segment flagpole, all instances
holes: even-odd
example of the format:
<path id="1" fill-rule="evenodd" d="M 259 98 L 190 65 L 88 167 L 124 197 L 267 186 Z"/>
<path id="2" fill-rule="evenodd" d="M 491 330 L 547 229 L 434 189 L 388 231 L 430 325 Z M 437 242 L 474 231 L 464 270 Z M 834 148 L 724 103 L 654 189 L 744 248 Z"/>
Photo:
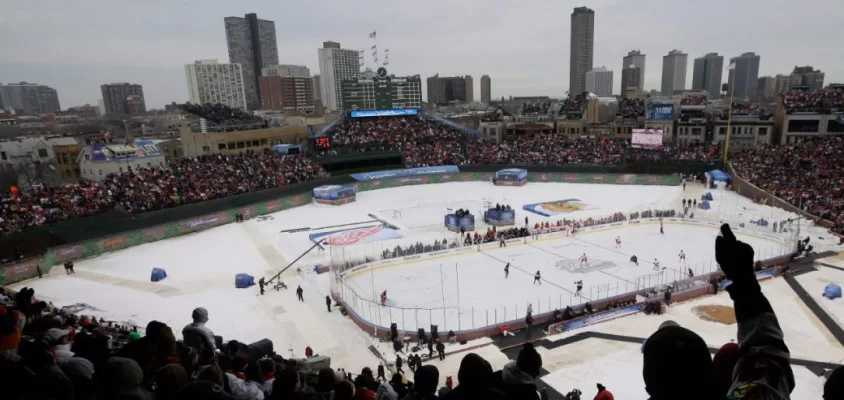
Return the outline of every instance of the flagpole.
<path id="1" fill-rule="evenodd" d="M 735 86 L 734 84 L 736 72 L 733 66 L 733 76 L 731 80 L 730 87 L 731 94 L 730 95 L 730 102 L 728 110 L 728 120 L 727 131 L 724 150 L 723 157 L 723 168 L 726 169 L 728 151 L 731 134 L 731 122 L 733 102 L 734 92 Z"/>

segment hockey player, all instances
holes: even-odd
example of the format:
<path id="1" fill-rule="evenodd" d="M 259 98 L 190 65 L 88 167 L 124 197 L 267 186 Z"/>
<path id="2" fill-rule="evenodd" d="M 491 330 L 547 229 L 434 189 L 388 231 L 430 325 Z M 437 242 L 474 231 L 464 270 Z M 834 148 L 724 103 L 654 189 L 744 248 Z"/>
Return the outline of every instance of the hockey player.
<path id="1" fill-rule="evenodd" d="M 660 234 L 664 234 L 663 226 L 663 222 L 661 218 L 660 220 Z"/>
<path id="2" fill-rule="evenodd" d="M 581 293 L 583 287 L 583 283 L 582 280 L 581 280 L 574 282 L 576 285 L 576 289 L 575 296 L 579 296 Z"/>
<path id="3" fill-rule="evenodd" d="M 580 264 L 581 266 L 588 265 L 588 258 L 584 252 L 580 258 Z"/>
<path id="4" fill-rule="evenodd" d="M 688 276 L 689 278 L 693 278 L 694 277 L 694 273 L 692 269 L 690 268 L 688 268 Z"/>
<path id="5" fill-rule="evenodd" d="M 533 311 L 532 305 L 530 302 L 529 305 L 527 307 L 527 312 L 526 310 L 527 315 L 532 315 Z"/>
<path id="6" fill-rule="evenodd" d="M 630 263 L 631 262 L 638 266 L 638 259 L 636 255 L 632 255 L 630 259 Z"/>
<path id="7" fill-rule="evenodd" d="M 509 274 L 510 263 L 509 262 L 505 265 L 504 269 L 505 275 L 505 279 L 508 278 Z"/>
<path id="8" fill-rule="evenodd" d="M 387 290 L 385 290 L 381 293 L 380 298 L 382 306 L 386 306 L 387 298 Z"/>
<path id="9" fill-rule="evenodd" d="M 654 270 L 659 271 L 660 269 L 660 264 L 657 258 L 655 258 L 653 264 L 653 266 Z"/>
<path id="10" fill-rule="evenodd" d="M 621 240 L 619 235 L 615 240 L 616 246 L 614 247 L 618 248 L 621 248 Z"/>
<path id="11" fill-rule="evenodd" d="M 537 270 L 535 275 L 533 283 L 539 283 L 541 286 L 541 274 L 539 270 Z"/>
<path id="12" fill-rule="evenodd" d="M 686 259 L 686 256 L 682 249 L 681 250 L 679 254 L 678 253 L 679 258 L 679 262 L 684 263 L 685 263 Z"/>

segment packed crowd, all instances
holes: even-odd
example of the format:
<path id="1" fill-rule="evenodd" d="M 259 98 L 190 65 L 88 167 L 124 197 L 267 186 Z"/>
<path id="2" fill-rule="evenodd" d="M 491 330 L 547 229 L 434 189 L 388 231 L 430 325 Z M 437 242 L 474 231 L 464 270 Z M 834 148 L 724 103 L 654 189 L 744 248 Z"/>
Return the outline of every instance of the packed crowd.
<path id="1" fill-rule="evenodd" d="M 550 134 L 544 135 L 540 134 L 511 141 L 504 141 L 500 143 L 475 141 L 469 143 L 465 164 L 516 164 L 529 165 L 595 164 L 606 165 L 618 164 L 622 161 L 626 145 L 622 142 L 608 138 L 574 138 L 563 135 Z"/>
<path id="2" fill-rule="evenodd" d="M 248 112 L 221 104 L 213 104 L 209 103 L 201 104 L 195 104 L 187 103 L 179 106 L 181 110 L 204 119 L 211 123 L 205 128 L 211 131 L 238 131 L 264 128 L 268 127 L 268 122 L 263 119 Z"/>
<path id="3" fill-rule="evenodd" d="M 583 93 L 579 94 L 568 97 L 561 102 L 560 114 L 566 116 L 566 115 L 579 116 L 585 111 L 589 95 L 588 91 Z"/>
<path id="4" fill-rule="evenodd" d="M 630 148 L 629 161 L 671 161 L 675 160 L 688 161 L 697 161 L 712 162 L 720 160 L 723 154 L 721 145 L 720 144 L 672 143 L 665 143 L 661 148 L 656 150 L 652 149 Z"/>
<path id="5" fill-rule="evenodd" d="M 112 209 L 112 205 L 106 194 L 95 182 L 70 184 L 54 187 L 43 187 L 35 188 L 29 193 L 9 192 L 0 197 L 0 235 L 4 235 L 51 223 L 59 222 L 68 219 L 100 213 Z"/>
<path id="6" fill-rule="evenodd" d="M 782 94 L 783 105 L 787 113 L 803 112 L 820 113 L 828 114 L 834 112 L 840 112 L 844 111 L 844 92 L 831 90 L 821 90 L 823 91 L 805 92 L 788 92 Z"/>
<path id="7" fill-rule="evenodd" d="M 813 215 L 834 222 L 834 232 L 844 233 L 844 178 L 841 161 L 844 157 L 844 136 L 832 136 L 804 141 L 796 144 L 789 144 L 776 147 L 768 147 L 735 155 L 731 159 L 731 163 L 738 175 L 762 189 Z"/>
<path id="8" fill-rule="evenodd" d="M 686 105 L 696 105 L 694 106 L 702 105 L 706 105 L 708 102 L 707 96 L 703 95 L 691 95 L 681 99 L 680 104 L 681 106 Z"/>
<path id="9" fill-rule="evenodd" d="M 483 114 L 479 119 L 483 122 L 498 122 L 502 121 L 504 116 L 503 112 L 499 109 L 494 111 Z"/>
<path id="10" fill-rule="evenodd" d="M 635 118 L 640 117 L 645 115 L 645 106 L 644 99 L 636 98 L 637 99 L 627 98 L 618 98 L 618 110 L 617 115 L 626 118 Z"/>
<path id="11" fill-rule="evenodd" d="M 523 116 L 538 116 L 547 115 L 549 111 L 551 105 L 551 101 L 547 101 L 545 102 L 527 102 L 523 103 L 520 110 L 520 114 Z"/>
<path id="12" fill-rule="evenodd" d="M 171 327 L 159 321 L 148 322 L 143 336 L 137 329 L 105 324 L 100 320 L 74 315 L 39 299 L 34 290 L 25 288 L 16 293 L 0 289 L 0 384 L 4 400 L 57 399 L 187 400 L 196 399 L 281 400 L 420 400 L 440 399 L 537 400 L 548 398 L 548 391 L 564 389 L 567 399 L 613 400 L 612 388 L 598 382 L 568 382 L 569 388 L 542 387 L 543 355 L 530 343 L 524 343 L 515 358 L 496 371 L 488 361 L 471 352 L 462 357 L 456 380 L 441 376 L 431 348 L 435 342 L 440 362 L 446 358 L 445 344 L 432 332 L 430 340 L 420 335 L 420 345 L 428 344 L 428 359 L 403 352 L 398 332 L 392 332 L 397 362 L 377 365 L 377 373 L 366 367 L 356 377 L 342 369 L 302 369 L 307 361 L 285 359 L 268 348 L 261 349 L 232 340 L 225 342 L 211 330 L 208 310 L 196 307 L 179 340 Z M 752 247 L 740 242 L 726 225 L 715 242 L 715 257 L 730 285 L 726 288 L 737 314 L 737 341 L 726 343 L 712 356 L 705 340 L 696 333 L 670 320 L 665 321 L 642 343 L 642 382 L 651 399 L 712 400 L 730 398 L 787 399 L 795 386 L 788 350 L 774 312 L 755 278 Z M 823 399 L 844 399 L 844 366 L 831 372 L 824 386 Z M 588 302 L 582 313 L 571 308 L 555 311 L 551 322 L 587 315 L 595 311 Z M 620 299 L 608 307 L 625 307 L 635 299 Z M 525 315 L 526 330 L 532 329 L 533 317 L 530 310 Z M 313 349 L 307 348 L 306 357 L 313 357 Z M 406 358 L 410 374 L 402 368 Z M 450 342 L 458 339 L 450 332 Z"/>

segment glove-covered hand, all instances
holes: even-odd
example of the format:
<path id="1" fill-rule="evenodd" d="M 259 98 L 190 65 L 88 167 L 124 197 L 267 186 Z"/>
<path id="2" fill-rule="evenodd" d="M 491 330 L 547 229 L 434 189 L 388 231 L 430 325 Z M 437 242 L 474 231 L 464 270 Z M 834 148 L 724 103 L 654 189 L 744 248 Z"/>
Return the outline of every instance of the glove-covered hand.
<path id="1" fill-rule="evenodd" d="M 753 268 L 754 252 L 751 246 L 743 242 L 737 240 L 728 223 L 721 226 L 721 236 L 716 238 L 715 247 L 715 252 L 716 260 L 725 274 L 727 278 L 740 286 L 749 285 L 758 285 Z"/>

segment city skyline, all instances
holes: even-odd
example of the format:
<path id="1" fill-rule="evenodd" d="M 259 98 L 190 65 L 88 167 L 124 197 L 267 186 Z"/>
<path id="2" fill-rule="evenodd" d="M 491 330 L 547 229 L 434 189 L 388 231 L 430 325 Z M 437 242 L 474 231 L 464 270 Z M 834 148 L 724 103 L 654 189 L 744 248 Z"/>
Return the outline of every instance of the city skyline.
<path id="1" fill-rule="evenodd" d="M 563 97 L 568 88 L 570 13 L 583 4 L 568 2 L 517 6 L 479 7 L 471 1 L 459 5 L 472 13 L 442 13 L 438 11 L 453 4 L 438 0 L 425 9 L 397 8 L 385 1 L 365 1 L 365 6 L 340 4 L 299 4 L 294 11 L 269 1 L 246 5 L 210 1 L 207 5 L 189 1 L 167 6 L 175 11 L 165 16 L 152 11 L 165 3 L 155 0 L 146 5 L 116 4 L 95 0 L 81 5 L 14 3 L 6 17 L 0 16 L 0 50 L 6 55 L 0 65 L 0 82 L 37 82 L 57 89 L 63 107 L 97 103 L 102 83 L 128 81 L 143 84 L 148 108 L 161 108 L 172 101 L 184 102 L 189 98 L 184 82 L 184 65 L 200 59 L 228 60 L 223 21 L 225 17 L 256 13 L 262 19 L 276 21 L 279 63 L 305 65 L 315 74 L 319 69 L 314 50 L 325 40 L 340 41 L 346 48 L 368 50 L 373 41 L 366 35 L 377 30 L 379 49 L 390 48 L 390 72 L 397 75 L 450 76 L 487 74 L 496 80 L 490 97 L 541 95 Z M 726 61 L 748 51 L 762 56 L 759 77 L 790 73 L 796 65 L 811 65 L 825 72 L 825 83 L 844 82 L 844 66 L 835 55 L 835 18 L 844 6 L 829 0 L 808 9 L 800 19 L 776 14 L 769 1 L 749 1 L 738 5 L 723 0 L 697 4 L 654 3 L 661 12 L 627 2 L 606 0 L 586 5 L 595 12 L 594 65 L 606 65 L 609 70 L 621 71 L 620 59 L 632 48 L 658 58 L 677 48 L 689 55 L 686 87 L 691 88 L 692 60 L 714 51 L 725 58 L 722 84 L 727 82 Z M 662 74 L 659 59 L 654 59 L 645 74 L 645 90 L 660 89 Z M 45 29 L 28 33 L 26 46 L 21 45 L 21 33 L 28 24 L 45 24 Z M 712 30 L 705 21 L 715 19 L 736 29 Z M 475 23 L 465 24 L 466 15 L 490 28 L 475 29 Z M 438 29 L 430 30 L 430 19 L 438 19 Z M 476 78 L 474 92 L 479 102 L 480 85 Z M 620 95 L 620 80 L 615 80 L 613 92 Z M 813 38 L 813 46 L 801 45 L 807 36 Z M 372 68 L 372 57 L 367 50 L 366 63 Z M 75 47 L 73 53 L 61 50 Z M 183 15 L 192 15 L 186 23 Z M 543 13 L 534 12 L 541 5 Z"/>

